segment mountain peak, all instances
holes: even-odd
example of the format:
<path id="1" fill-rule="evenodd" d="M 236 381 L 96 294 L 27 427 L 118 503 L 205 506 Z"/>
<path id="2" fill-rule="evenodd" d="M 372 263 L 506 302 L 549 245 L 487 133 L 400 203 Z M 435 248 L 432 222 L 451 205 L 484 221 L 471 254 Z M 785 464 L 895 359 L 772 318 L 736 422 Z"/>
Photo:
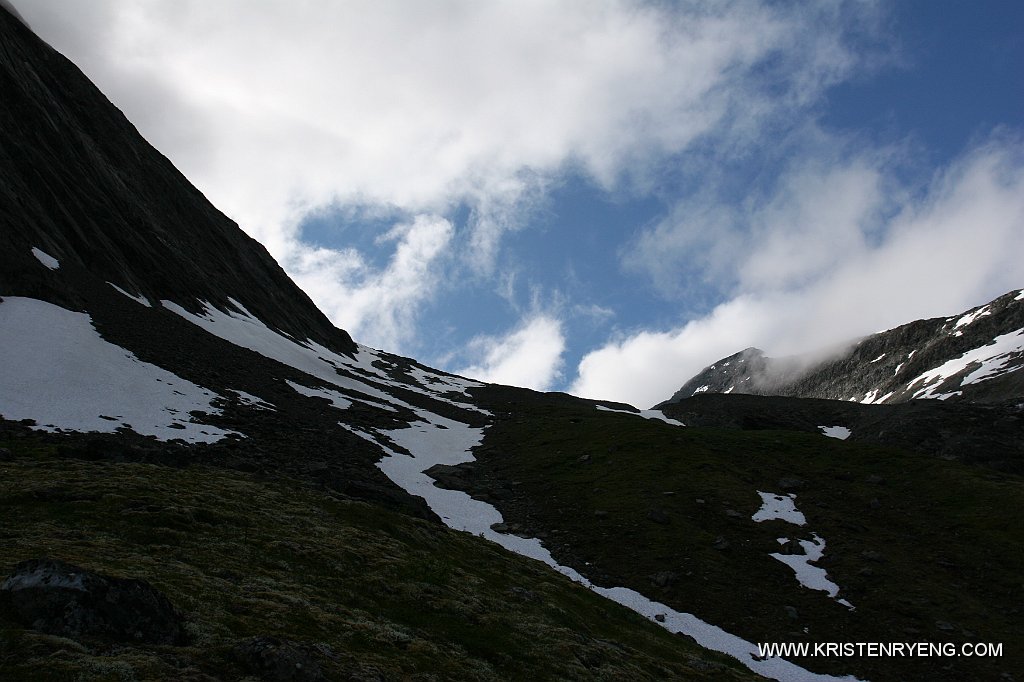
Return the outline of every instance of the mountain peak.
<path id="1" fill-rule="evenodd" d="M 835 352 L 823 352 L 785 358 L 770 358 L 757 348 L 749 348 L 714 363 L 684 384 L 666 403 L 671 403 L 703 393 L 729 393 L 830 399 L 868 403 L 895 403 L 924 398 L 981 402 L 995 402 L 1024 396 L 1024 320 L 1024 290 L 1013 290 L 989 302 L 949 317 L 915 321 L 859 339 Z"/>

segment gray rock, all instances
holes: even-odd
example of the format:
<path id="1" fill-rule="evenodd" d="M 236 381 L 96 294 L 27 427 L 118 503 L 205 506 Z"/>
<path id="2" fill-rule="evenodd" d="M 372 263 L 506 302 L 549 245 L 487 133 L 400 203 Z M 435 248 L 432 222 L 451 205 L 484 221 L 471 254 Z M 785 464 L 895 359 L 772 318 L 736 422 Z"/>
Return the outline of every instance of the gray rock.
<path id="1" fill-rule="evenodd" d="M 141 642 L 155 644 L 183 644 L 185 639 L 181 615 L 164 595 L 143 580 L 117 578 L 101 575 L 55 559 L 33 559 L 19 563 L 12 574 L 0 586 L 0 599 L 18 621 L 30 628 L 50 634 L 74 638 L 86 636 L 121 642 Z"/>
<path id="2" fill-rule="evenodd" d="M 319 664 L 307 647 L 273 637 L 259 636 L 241 642 L 233 648 L 232 653 L 244 666 L 264 680 L 271 682 L 319 682 L 326 679 Z"/>
<path id="3" fill-rule="evenodd" d="M 800 544 L 799 540 L 794 538 L 789 540 L 781 546 L 780 553 L 784 555 L 802 555 L 806 554 L 804 547 Z"/>
<path id="4" fill-rule="evenodd" d="M 799 615 L 798 610 L 792 606 L 788 605 L 784 607 L 788 617 L 793 620 L 799 620 Z"/>
<path id="5" fill-rule="evenodd" d="M 712 545 L 713 548 L 720 551 L 725 551 L 731 546 L 727 539 L 723 536 L 717 536 Z"/>

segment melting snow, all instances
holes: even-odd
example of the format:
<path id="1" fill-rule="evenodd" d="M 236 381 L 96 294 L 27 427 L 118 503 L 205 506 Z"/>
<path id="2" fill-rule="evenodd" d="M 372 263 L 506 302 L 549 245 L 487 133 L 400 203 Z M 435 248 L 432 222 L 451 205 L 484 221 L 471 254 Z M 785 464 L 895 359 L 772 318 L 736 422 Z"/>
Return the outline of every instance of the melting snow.
<path id="1" fill-rule="evenodd" d="M 798 540 L 799 544 L 804 550 L 806 554 L 789 554 L 773 553 L 769 555 L 794 569 L 798 583 L 807 588 L 826 592 L 833 600 L 837 597 L 840 587 L 828 579 L 826 570 L 821 567 L 810 565 L 824 555 L 825 541 L 815 533 L 812 540 Z M 853 605 L 845 599 L 836 599 L 841 604 L 853 610 Z M 780 545 L 789 542 L 789 538 L 779 538 Z"/>
<path id="2" fill-rule="evenodd" d="M 806 520 L 803 514 L 795 506 L 796 494 L 781 495 L 773 493 L 757 491 L 762 500 L 762 507 L 750 517 L 756 522 L 778 519 L 797 525 L 806 525 Z"/>
<path id="3" fill-rule="evenodd" d="M 311 388 L 286 380 L 286 383 L 294 390 L 302 395 L 309 397 L 319 397 L 324 398 L 330 401 L 333 407 L 344 410 L 352 405 L 352 401 L 347 398 L 338 392 L 323 388 Z M 387 409 L 394 410 L 390 406 L 386 406 Z M 381 405 L 380 407 L 386 407 Z"/>
<path id="4" fill-rule="evenodd" d="M 178 438 L 192 442 L 214 442 L 233 432 L 191 421 L 191 411 L 219 414 L 212 402 L 218 395 L 154 365 L 140 361 L 132 353 L 103 339 L 93 326 L 88 314 L 73 312 L 40 300 L 7 296 L 0 305 L 0 411 L 6 419 L 34 419 L 42 430 L 53 431 L 60 430 L 113 432 L 124 425 L 143 435 L 152 435 L 164 440 Z"/>
<path id="5" fill-rule="evenodd" d="M 695 395 L 699 393 L 705 392 L 709 390 L 709 386 L 707 385 L 702 385 L 695 390 L 693 391 L 693 395 Z"/>
<path id="6" fill-rule="evenodd" d="M 852 433 L 852 431 L 846 427 L 840 426 L 826 426 L 822 425 L 817 427 L 822 430 L 823 435 L 842 440 L 846 440 Z"/>
<path id="7" fill-rule="evenodd" d="M 256 396 L 237 389 L 230 389 L 238 398 L 239 402 L 259 409 L 272 410 L 276 410 L 276 407 L 272 404 Z"/>
<path id="8" fill-rule="evenodd" d="M 31 251 L 35 258 L 44 266 L 51 270 L 55 270 L 59 269 L 60 265 L 57 259 L 36 247 L 32 247 Z"/>
<path id="9" fill-rule="evenodd" d="M 886 355 L 886 353 L 884 353 L 879 356 L 870 362 L 869 364 L 872 364 L 878 362 L 883 359 Z"/>
<path id="10" fill-rule="evenodd" d="M 665 415 L 659 410 L 640 410 L 636 412 L 611 408 L 601 405 L 595 405 L 595 408 L 600 411 L 612 412 L 641 417 L 648 419 L 658 420 L 674 426 L 685 426 L 685 424 L 675 419 L 670 418 Z"/>
<path id="11" fill-rule="evenodd" d="M 963 371 L 974 362 L 981 365 L 965 377 L 958 385 L 962 386 L 986 380 L 999 374 L 1013 358 L 1014 354 L 1024 352 L 1024 328 L 1016 331 L 998 336 L 990 343 L 962 354 L 959 358 L 955 358 L 918 376 L 907 385 L 912 388 L 919 383 L 921 387 L 914 393 L 913 398 L 947 398 L 960 392 L 938 393 L 938 386 L 951 377 Z"/>
<path id="12" fill-rule="evenodd" d="M 954 330 L 960 327 L 969 325 L 977 319 L 983 316 L 991 315 L 989 310 L 990 306 L 986 304 L 975 311 L 965 314 L 954 324 Z"/>
<path id="13" fill-rule="evenodd" d="M 116 285 L 108 281 L 107 283 L 117 291 L 127 297 L 137 302 L 146 307 L 151 307 L 150 301 L 140 294 L 138 295 L 133 295 Z"/>
<path id="14" fill-rule="evenodd" d="M 503 521 L 501 514 L 491 505 L 472 498 L 464 492 L 439 489 L 423 471 L 436 464 L 452 465 L 474 460 L 470 450 L 482 441 L 483 429 L 468 426 L 423 410 L 416 410 L 421 420 L 408 428 L 381 432 L 394 444 L 407 450 L 411 455 L 400 454 L 368 433 L 347 427 L 372 442 L 376 442 L 389 454 L 378 465 L 390 479 L 412 494 L 422 496 L 431 508 L 450 527 L 472 533 L 497 543 L 511 551 L 543 562 L 574 581 L 658 623 L 670 631 L 686 634 L 706 648 L 729 654 L 757 673 L 776 680 L 855 680 L 849 676 L 841 678 L 813 673 L 780 658 L 757 660 L 758 650 L 755 645 L 686 613 L 679 612 L 627 588 L 618 587 L 608 588 L 596 586 L 572 568 L 558 564 L 538 539 L 498 533 L 490 527 Z"/>
<path id="15" fill-rule="evenodd" d="M 779 657 L 759 661 L 757 646 L 693 616 L 672 609 L 627 588 L 600 588 L 570 567 L 559 565 L 538 539 L 498 533 L 490 527 L 504 520 L 495 508 L 460 491 L 441 489 L 423 472 L 436 464 L 454 465 L 474 460 L 471 450 L 482 441 L 484 428 L 470 426 L 410 405 L 358 381 L 338 374 L 335 368 L 342 367 L 373 377 L 376 383 L 422 393 L 462 408 L 488 413 L 472 405 L 450 400 L 444 394 L 463 393 L 480 383 L 412 367 L 407 373 L 418 385 L 392 381 L 372 363 L 382 360 L 374 350 L 359 346 L 354 360 L 339 356 L 314 343 L 299 344 L 276 333 L 239 306 L 240 314 L 224 313 L 206 304 L 205 315 L 194 315 L 166 300 L 163 305 L 216 335 L 343 388 L 381 397 L 392 405 L 400 405 L 413 411 L 420 419 L 405 428 L 376 432 L 341 423 L 343 427 L 384 449 L 386 455 L 377 465 L 391 480 L 412 494 L 422 496 L 433 511 L 450 527 L 482 536 L 520 555 L 537 559 L 582 585 L 655 621 L 670 631 L 684 633 L 704 647 L 729 654 L 759 674 L 778 680 L 811 681 L 856 680 L 813 673 Z M 633 412 L 596 406 L 599 410 L 623 413 L 683 425 L 656 410 Z M 349 399 L 326 389 L 313 389 L 289 382 L 294 390 L 332 399 Z"/>
<path id="16" fill-rule="evenodd" d="M 1014 301 L 1019 301 L 1024 300 L 1024 289 L 1022 289 L 1014 299 Z"/>

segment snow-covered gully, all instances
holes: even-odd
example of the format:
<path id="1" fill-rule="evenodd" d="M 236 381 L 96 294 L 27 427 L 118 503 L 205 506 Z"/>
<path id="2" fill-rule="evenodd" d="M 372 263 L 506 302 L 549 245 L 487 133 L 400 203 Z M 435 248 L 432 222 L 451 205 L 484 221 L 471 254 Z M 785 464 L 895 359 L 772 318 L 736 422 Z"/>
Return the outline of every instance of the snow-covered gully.
<path id="1" fill-rule="evenodd" d="M 755 672 L 772 679 L 791 681 L 856 680 L 853 676 L 838 677 L 811 672 L 781 658 L 760 659 L 756 645 L 704 621 L 691 614 L 677 611 L 625 587 L 599 587 L 570 567 L 559 564 L 538 539 L 498 533 L 491 526 L 503 521 L 500 511 L 488 504 L 472 498 L 464 492 L 438 488 L 424 472 L 436 464 L 453 465 L 473 461 L 472 448 L 482 442 L 485 428 L 474 427 L 421 410 L 416 411 L 421 420 L 407 428 L 382 432 L 393 444 L 407 451 L 409 455 L 398 452 L 369 432 L 358 433 L 381 446 L 388 454 L 378 465 L 391 480 L 410 493 L 424 498 L 430 507 L 451 528 L 472 533 L 497 543 L 511 551 L 543 562 L 578 583 L 611 600 L 623 605 L 674 632 L 690 636 L 703 647 L 731 655 Z"/>

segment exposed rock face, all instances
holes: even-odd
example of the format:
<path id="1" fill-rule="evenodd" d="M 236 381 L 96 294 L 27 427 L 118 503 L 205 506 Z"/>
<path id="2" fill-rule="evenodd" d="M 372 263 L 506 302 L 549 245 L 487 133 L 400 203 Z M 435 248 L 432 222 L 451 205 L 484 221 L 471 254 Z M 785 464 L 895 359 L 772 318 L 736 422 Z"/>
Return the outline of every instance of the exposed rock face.
<path id="1" fill-rule="evenodd" d="M 335 328 L 260 245 L 217 209 L 174 168 L 72 63 L 43 42 L 13 16 L 0 8 L 0 91 L 5 105 L 0 108 L 0 240 L 0 293 L 43 298 L 72 309 L 83 309 L 82 293 L 71 278 L 53 276 L 31 255 L 33 246 L 57 260 L 64 272 L 86 269 L 97 279 L 154 302 L 167 298 L 198 313 L 200 300 L 225 309 L 233 297 L 264 322 L 299 339 L 312 339 L 341 353 L 355 348 L 348 334 Z"/>
<path id="2" fill-rule="evenodd" d="M 144 581 L 103 576 L 56 559 L 32 559 L 20 563 L 0 587 L 0 597 L 25 626 L 47 633 L 74 638 L 86 636 L 121 642 L 180 645 L 184 640 L 181 615 L 164 595 Z"/>
<path id="3" fill-rule="evenodd" d="M 769 358 L 760 350 L 752 347 L 718 361 L 688 381 L 663 405 L 706 393 L 773 395 L 873 403 L 902 403 L 919 397 L 970 402 L 999 402 L 1024 397 L 1024 311 L 1024 290 L 1012 291 L 988 303 L 952 317 L 921 320 L 863 338 L 840 351 L 785 358 Z"/>

